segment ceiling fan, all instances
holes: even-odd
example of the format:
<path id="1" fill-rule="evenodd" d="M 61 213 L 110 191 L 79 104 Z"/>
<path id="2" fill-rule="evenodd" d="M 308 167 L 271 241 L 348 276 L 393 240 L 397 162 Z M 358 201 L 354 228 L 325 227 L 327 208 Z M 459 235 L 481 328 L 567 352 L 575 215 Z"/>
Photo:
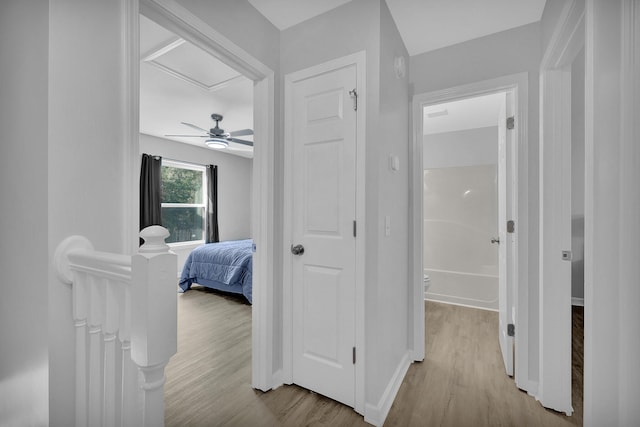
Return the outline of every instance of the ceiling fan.
<path id="1" fill-rule="evenodd" d="M 229 132 L 228 133 L 219 127 L 219 122 L 223 120 L 223 116 L 215 113 L 210 116 L 216 123 L 214 128 L 207 130 L 193 124 L 184 122 L 180 123 L 205 133 L 205 135 L 164 135 L 171 137 L 189 137 L 208 138 L 205 142 L 206 145 L 211 148 L 220 149 L 229 148 L 229 142 L 232 142 L 243 145 L 253 147 L 253 141 L 236 138 L 238 136 L 253 135 L 253 129 L 245 129 Z"/>

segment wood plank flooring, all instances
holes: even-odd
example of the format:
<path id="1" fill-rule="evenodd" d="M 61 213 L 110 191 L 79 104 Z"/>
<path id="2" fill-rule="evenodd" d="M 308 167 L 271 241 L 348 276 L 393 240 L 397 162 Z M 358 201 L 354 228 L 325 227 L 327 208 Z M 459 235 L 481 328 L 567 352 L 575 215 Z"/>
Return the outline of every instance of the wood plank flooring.
<path id="1" fill-rule="evenodd" d="M 243 299 L 194 286 L 194 290 L 178 295 L 178 354 L 173 357 L 166 370 L 167 380 L 165 392 L 165 422 L 168 427 L 178 426 L 367 426 L 362 417 L 350 408 L 324 397 L 295 386 L 284 386 L 266 393 L 251 389 L 251 308 Z M 425 361 L 411 365 L 384 426 L 566 426 L 581 425 L 581 416 L 568 417 L 545 409 L 533 398 L 516 388 L 513 380 L 505 375 L 497 343 L 497 313 L 431 302 L 426 302 L 426 331 L 427 353 Z"/>

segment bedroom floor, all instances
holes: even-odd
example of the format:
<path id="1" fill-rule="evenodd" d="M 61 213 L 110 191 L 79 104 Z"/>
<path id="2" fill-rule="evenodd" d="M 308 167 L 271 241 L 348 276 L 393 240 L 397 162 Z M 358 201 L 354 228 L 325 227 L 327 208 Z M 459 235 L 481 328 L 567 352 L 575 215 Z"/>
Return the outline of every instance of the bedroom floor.
<path id="1" fill-rule="evenodd" d="M 350 408 L 296 386 L 284 386 L 266 393 L 251 389 L 251 306 L 240 297 L 220 293 L 195 285 L 194 290 L 178 295 L 178 352 L 166 368 L 167 381 L 165 391 L 165 426 L 367 426 L 362 417 Z M 575 416 L 569 417 L 544 409 L 531 397 L 516 388 L 514 382 L 504 374 L 497 342 L 497 313 L 431 302 L 426 302 L 426 326 L 427 353 L 425 362 L 411 365 L 384 426 L 488 426 L 492 425 L 565 426 L 582 425 L 581 404 Z M 574 378 L 574 385 L 580 385 L 580 396 L 582 383 Z M 574 374 L 579 373 L 580 367 L 574 364 Z M 581 325 L 576 319 L 574 309 L 574 325 Z"/>

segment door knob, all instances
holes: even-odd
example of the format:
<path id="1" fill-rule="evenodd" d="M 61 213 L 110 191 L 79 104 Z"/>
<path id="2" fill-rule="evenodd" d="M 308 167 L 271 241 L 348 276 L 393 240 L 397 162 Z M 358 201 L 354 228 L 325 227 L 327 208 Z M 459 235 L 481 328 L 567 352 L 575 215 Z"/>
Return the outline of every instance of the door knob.
<path id="1" fill-rule="evenodd" d="M 500 239 L 498 238 L 492 238 L 491 241 L 492 245 L 494 243 L 498 243 L 498 244 L 500 243 Z"/>
<path id="2" fill-rule="evenodd" d="M 294 246 L 292 244 L 291 247 L 291 253 L 295 255 L 300 255 L 304 254 L 304 249 L 303 245 L 299 244 Z"/>

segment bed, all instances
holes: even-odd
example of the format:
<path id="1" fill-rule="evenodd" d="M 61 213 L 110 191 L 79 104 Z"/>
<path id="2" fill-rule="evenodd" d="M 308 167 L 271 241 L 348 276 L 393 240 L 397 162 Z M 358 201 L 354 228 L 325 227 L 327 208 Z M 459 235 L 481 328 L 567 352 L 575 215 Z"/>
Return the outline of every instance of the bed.
<path id="1" fill-rule="evenodd" d="M 253 242 L 250 238 L 244 240 L 228 241 L 206 244 L 195 249 L 188 256 L 182 271 L 179 283 L 179 292 L 184 292 L 190 289 L 192 284 L 197 284 L 214 289 L 243 295 L 251 304 L 252 300 L 252 254 Z"/>

